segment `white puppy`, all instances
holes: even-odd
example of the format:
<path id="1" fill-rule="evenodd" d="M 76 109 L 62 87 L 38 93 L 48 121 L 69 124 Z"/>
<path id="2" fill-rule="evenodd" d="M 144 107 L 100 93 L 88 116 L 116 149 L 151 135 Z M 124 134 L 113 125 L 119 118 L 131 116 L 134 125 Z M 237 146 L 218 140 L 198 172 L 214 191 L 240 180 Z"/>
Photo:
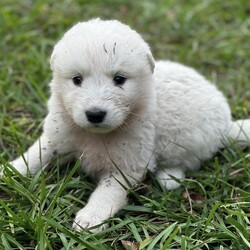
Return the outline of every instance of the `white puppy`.
<path id="1" fill-rule="evenodd" d="M 83 170 L 94 178 L 98 180 L 98 186 L 91 196 L 86 206 L 77 213 L 73 226 L 76 229 L 89 228 L 102 223 L 117 212 L 126 202 L 126 189 L 128 182 L 132 185 L 143 179 L 147 169 L 155 172 L 157 177 L 167 189 L 177 188 L 180 184 L 171 178 L 184 179 L 184 172 L 189 169 L 194 170 L 198 169 L 202 160 L 207 160 L 219 149 L 227 145 L 231 139 L 247 144 L 250 133 L 250 120 L 232 121 L 229 107 L 225 98 L 217 88 L 192 69 L 173 62 L 162 61 L 155 63 L 149 48 L 140 35 L 125 25 L 117 21 L 103 21 L 97 19 L 86 22 L 78 23 L 65 34 L 55 47 L 51 59 L 51 68 L 53 72 L 53 78 L 50 85 L 52 93 L 48 105 L 49 112 L 45 120 L 43 134 L 24 155 L 25 161 L 20 157 L 11 163 L 23 175 L 29 173 L 34 174 L 49 163 L 55 153 L 60 154 L 70 153 L 66 158 L 74 157 L 82 159 Z M 165 167 L 160 169 L 156 168 L 156 159 L 160 159 Z M 92 231 L 97 231 L 106 226 L 102 225 Z"/>

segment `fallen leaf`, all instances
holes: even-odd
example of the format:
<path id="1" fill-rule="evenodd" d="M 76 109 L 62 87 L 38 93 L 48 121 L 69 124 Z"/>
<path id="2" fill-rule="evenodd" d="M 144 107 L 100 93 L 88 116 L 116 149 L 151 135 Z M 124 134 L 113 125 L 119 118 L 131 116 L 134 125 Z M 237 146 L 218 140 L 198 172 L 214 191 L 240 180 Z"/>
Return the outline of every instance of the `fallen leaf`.
<path id="1" fill-rule="evenodd" d="M 137 250 L 139 249 L 139 245 L 137 243 L 129 241 L 123 240 L 121 240 L 122 246 L 125 248 L 123 249 L 130 250 Z"/>

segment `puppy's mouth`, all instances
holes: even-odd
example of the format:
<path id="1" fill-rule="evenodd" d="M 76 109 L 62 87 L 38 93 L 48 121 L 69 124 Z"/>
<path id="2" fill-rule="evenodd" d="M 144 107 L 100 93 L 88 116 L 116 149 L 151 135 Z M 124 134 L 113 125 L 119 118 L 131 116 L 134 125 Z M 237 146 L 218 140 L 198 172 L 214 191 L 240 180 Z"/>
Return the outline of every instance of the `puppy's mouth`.
<path id="1" fill-rule="evenodd" d="M 89 126 L 84 127 L 85 130 L 92 133 L 98 134 L 102 134 L 109 133 L 114 130 L 114 128 L 107 125 L 101 124 L 89 124 Z"/>

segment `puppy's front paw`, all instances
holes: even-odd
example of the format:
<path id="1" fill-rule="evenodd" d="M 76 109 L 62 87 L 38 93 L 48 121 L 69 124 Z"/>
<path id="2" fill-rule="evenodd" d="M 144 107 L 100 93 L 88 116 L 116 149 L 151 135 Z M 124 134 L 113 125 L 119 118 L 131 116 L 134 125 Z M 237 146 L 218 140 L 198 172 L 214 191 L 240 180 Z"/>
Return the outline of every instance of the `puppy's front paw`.
<path id="1" fill-rule="evenodd" d="M 9 163 L 9 164 L 13 166 L 14 169 L 18 171 L 21 175 L 26 176 L 28 172 L 28 168 L 26 164 L 23 159 L 24 158 L 19 157 L 19 158 Z"/>
<path id="2" fill-rule="evenodd" d="M 180 180 L 184 178 L 185 178 L 185 176 L 184 171 L 180 168 L 165 168 L 167 169 L 159 170 L 157 171 L 156 176 L 156 177 L 162 184 L 167 190 L 172 190 L 177 188 L 180 187 L 180 183 L 173 179 L 172 177 L 173 177 Z"/>
<path id="3" fill-rule="evenodd" d="M 81 230 L 87 229 L 92 232 L 99 232 L 108 227 L 108 224 L 105 224 L 103 221 L 108 218 L 104 218 L 106 219 L 101 218 L 100 214 L 97 213 L 96 209 L 93 209 L 91 212 L 91 209 L 82 208 L 77 214 L 73 224 L 73 229 L 74 229 L 78 231 L 83 231 Z"/>
<path id="4" fill-rule="evenodd" d="M 4 178 L 4 166 L 2 165 L 0 165 L 0 180 L 3 176 Z"/>
<path id="5" fill-rule="evenodd" d="M 11 162 L 9 163 L 8 164 L 8 165 L 4 166 L 5 165 L 0 165 L 0 179 L 4 177 L 7 177 L 9 174 L 14 175 L 15 175 L 15 171 L 11 168 L 8 166 L 9 165 L 12 165 L 14 169 L 23 175 L 26 175 L 27 171 L 28 170 L 25 171 L 23 166 L 22 165 L 20 169 L 19 166 L 15 166 L 14 163 L 15 162 Z M 27 167 L 25 168 L 27 169 Z"/>
<path id="6" fill-rule="evenodd" d="M 11 169 L 9 168 L 7 167 L 9 166 L 1 165 L 0 166 L 0 179 L 1 179 L 8 176 L 8 173 L 12 173 Z M 5 169 L 8 168 L 7 170 Z"/>

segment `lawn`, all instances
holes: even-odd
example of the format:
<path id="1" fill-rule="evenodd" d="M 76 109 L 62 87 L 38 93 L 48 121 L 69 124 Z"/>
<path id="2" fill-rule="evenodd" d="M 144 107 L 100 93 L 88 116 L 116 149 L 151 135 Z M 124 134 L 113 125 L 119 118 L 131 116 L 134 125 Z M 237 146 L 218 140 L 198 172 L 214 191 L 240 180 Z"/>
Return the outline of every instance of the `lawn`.
<path id="1" fill-rule="evenodd" d="M 135 1 L 109 0 L 43 1 L 19 0 L 0 0 L 0 129 L 0 162 L 5 163 L 25 151 L 40 134 L 46 111 L 46 104 L 49 93 L 48 84 L 51 78 L 49 59 L 53 46 L 63 33 L 76 22 L 99 16 L 105 19 L 118 19 L 128 24 L 142 34 L 151 47 L 155 58 L 175 60 L 195 68 L 216 84 L 225 94 L 231 107 L 234 118 L 250 118 L 250 0 L 175 0 Z M 52 163 L 54 167 L 31 178 L 25 178 L 16 173 L 12 176 L 10 172 L 0 182 L 0 249 L 65 249 L 129 249 L 133 250 L 140 249 L 156 250 L 161 249 L 250 249 L 250 157 L 249 148 L 240 149 L 233 146 L 215 154 L 213 159 L 203 163 L 200 171 L 189 173 L 179 189 L 170 192 L 164 190 L 149 172 L 146 181 L 128 191 L 130 203 L 126 206 L 113 218 L 109 220 L 110 227 L 96 235 L 89 232 L 81 233 L 74 232 L 71 227 L 76 212 L 84 206 L 95 185 L 89 178 L 78 169 L 78 162 L 61 167 L 57 159 Z"/>

